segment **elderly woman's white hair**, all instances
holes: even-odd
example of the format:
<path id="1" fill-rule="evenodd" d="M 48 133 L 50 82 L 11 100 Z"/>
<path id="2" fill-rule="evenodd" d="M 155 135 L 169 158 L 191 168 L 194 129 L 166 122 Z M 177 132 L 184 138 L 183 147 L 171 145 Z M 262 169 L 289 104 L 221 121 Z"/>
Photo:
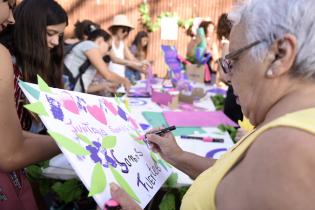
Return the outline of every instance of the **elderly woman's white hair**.
<path id="1" fill-rule="evenodd" d="M 296 61 L 293 67 L 293 74 L 308 77 L 312 77 L 315 79 L 315 6 L 315 0 L 247 0 L 235 7 L 229 15 L 229 19 L 233 22 L 234 26 L 240 22 L 245 23 L 247 40 L 251 42 L 259 40 L 265 40 L 267 41 L 251 49 L 253 56 L 258 59 L 263 59 L 268 47 L 277 39 L 283 37 L 284 34 L 289 33 L 296 36 L 298 45 Z"/>

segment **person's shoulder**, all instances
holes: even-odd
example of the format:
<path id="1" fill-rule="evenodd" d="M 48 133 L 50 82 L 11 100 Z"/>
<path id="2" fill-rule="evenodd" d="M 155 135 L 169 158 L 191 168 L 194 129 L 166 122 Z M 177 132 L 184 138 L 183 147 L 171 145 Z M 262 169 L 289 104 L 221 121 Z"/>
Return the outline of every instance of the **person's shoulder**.
<path id="1" fill-rule="evenodd" d="M 98 45 L 94 42 L 90 40 L 84 40 L 86 41 L 82 41 L 76 45 L 73 49 L 75 50 L 73 51 L 81 51 L 85 52 L 92 49 L 97 48 L 98 48 Z"/>
<path id="2" fill-rule="evenodd" d="M 294 156 L 299 153 L 303 152 L 304 153 L 297 156 L 299 157 L 294 157 L 295 160 L 297 160 L 304 157 L 310 153 L 315 157 L 315 135 L 303 130 L 297 128 L 291 127 L 275 127 L 277 128 L 272 128 L 259 135 L 255 141 L 250 149 L 253 154 L 267 153 L 269 155 L 265 158 L 288 158 L 287 155 L 292 155 Z"/>
<path id="3" fill-rule="evenodd" d="M 303 207 L 297 209 L 307 209 L 307 206 L 313 205 L 315 187 L 310 187 L 315 185 L 315 180 L 313 176 L 315 169 L 315 135 L 309 133 L 305 131 L 294 128 L 284 127 L 276 127 L 262 133 L 248 150 L 241 163 L 243 174 L 247 181 L 244 182 L 249 193 L 250 197 L 248 201 L 248 206 L 262 206 L 261 210 L 268 204 L 271 209 L 296 209 L 299 205 Z M 251 184 L 247 184 L 249 180 Z"/>

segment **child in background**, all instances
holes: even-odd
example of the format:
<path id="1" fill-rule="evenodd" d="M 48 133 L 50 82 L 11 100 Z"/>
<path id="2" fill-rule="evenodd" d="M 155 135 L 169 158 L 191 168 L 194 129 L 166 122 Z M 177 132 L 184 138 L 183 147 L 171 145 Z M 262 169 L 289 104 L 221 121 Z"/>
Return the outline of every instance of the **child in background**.
<path id="1" fill-rule="evenodd" d="M 138 61 L 145 61 L 147 57 L 148 52 L 149 38 L 147 32 L 143 31 L 139 31 L 141 32 L 138 32 L 130 48 L 130 50 L 131 52 Z M 133 83 L 137 82 L 136 81 L 141 79 L 141 75 L 140 71 L 138 71 L 132 68 L 127 66 L 125 73 L 125 76 Z"/>

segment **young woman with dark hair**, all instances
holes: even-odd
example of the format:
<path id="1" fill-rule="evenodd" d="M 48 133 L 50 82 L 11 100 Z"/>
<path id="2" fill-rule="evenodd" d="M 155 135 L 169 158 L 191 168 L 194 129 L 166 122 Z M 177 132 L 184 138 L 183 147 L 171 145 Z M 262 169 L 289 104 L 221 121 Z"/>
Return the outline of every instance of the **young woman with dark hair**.
<path id="1" fill-rule="evenodd" d="M 50 85 L 57 87 L 62 87 L 61 76 L 62 53 L 62 48 L 59 48 L 59 43 L 62 38 L 63 31 L 67 23 L 67 16 L 65 12 L 55 0 L 24 0 L 21 4 L 17 6 L 15 15 L 16 21 L 16 26 L 14 32 L 13 46 L 10 52 L 14 52 L 17 64 L 12 65 L 11 55 L 7 49 L 0 45 L 0 128 L 1 137 L 0 140 L 1 145 L 0 152 L 0 209 L 20 210 L 37 209 L 37 207 L 33 197 L 31 188 L 22 169 L 30 164 L 49 159 L 60 152 L 54 140 L 48 136 L 34 134 L 21 130 L 30 128 L 29 124 L 25 123 L 26 112 L 23 108 L 24 100 L 21 90 L 17 84 L 19 79 L 35 82 L 37 73 L 47 80 Z M 7 1 L 0 0 L 0 32 L 10 24 L 14 24 L 14 19 L 12 16 L 12 9 L 16 2 L 12 0 Z"/>
<path id="2" fill-rule="evenodd" d="M 114 72 L 108 70 L 107 64 L 104 62 L 103 57 L 109 54 L 109 52 L 111 45 L 111 36 L 105 31 L 101 29 L 92 29 L 88 35 L 88 39 L 76 45 L 72 50 L 66 57 L 64 62 L 66 67 L 72 74 L 74 78 L 78 76 L 80 68 L 87 60 L 90 62 L 90 66 L 86 69 L 82 75 L 82 83 L 79 79 L 74 86 L 75 91 L 91 93 L 95 93 L 101 91 L 114 92 L 116 89 L 118 83 L 124 86 L 126 90 L 130 90 L 131 84 L 128 79 L 120 76 Z M 102 77 L 108 81 L 109 81 L 114 83 L 110 83 L 105 81 L 101 82 L 92 82 L 97 73 Z"/>
<path id="3" fill-rule="evenodd" d="M 73 37 L 65 40 L 65 45 L 70 45 L 80 42 L 78 41 L 82 41 L 87 40 L 89 32 L 94 29 L 100 29 L 100 25 L 90 20 L 86 20 L 80 21 L 78 20 L 74 25 Z"/>
<path id="4" fill-rule="evenodd" d="M 142 61 L 146 60 L 148 51 L 149 39 L 148 33 L 144 31 L 139 31 L 141 32 L 138 32 L 130 48 L 130 50 L 131 52 L 138 61 Z M 141 79 L 141 75 L 140 72 L 132 68 L 128 67 L 127 67 L 125 73 L 125 75 L 130 81 L 134 82 Z"/>
<path id="5" fill-rule="evenodd" d="M 23 79 L 29 82 L 37 83 L 37 75 L 40 75 L 50 86 L 55 87 L 62 88 L 63 46 L 61 43 L 63 42 L 63 33 L 65 28 L 68 24 L 68 18 L 66 13 L 62 7 L 53 0 L 43 0 L 39 1 L 27 0 L 22 2 L 16 9 L 14 14 L 16 21 L 17 19 L 14 29 L 14 41 L 13 39 L 14 47 L 14 56 L 16 57 L 17 63 L 23 71 Z"/>

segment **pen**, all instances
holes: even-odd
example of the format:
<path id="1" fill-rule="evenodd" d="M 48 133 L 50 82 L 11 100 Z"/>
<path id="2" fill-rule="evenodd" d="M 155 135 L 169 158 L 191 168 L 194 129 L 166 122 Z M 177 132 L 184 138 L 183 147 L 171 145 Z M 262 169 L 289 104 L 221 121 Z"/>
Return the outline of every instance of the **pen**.
<path id="1" fill-rule="evenodd" d="M 220 138 L 203 137 L 191 136 L 187 136 L 183 135 L 179 137 L 182 137 L 180 138 L 186 139 L 190 139 L 201 140 L 207 142 L 214 142 L 223 143 L 224 141 L 224 139 Z"/>
<path id="2" fill-rule="evenodd" d="M 121 208 L 121 207 L 118 202 L 112 199 L 111 199 L 107 201 L 104 206 L 104 210 L 120 210 Z"/>
<path id="3" fill-rule="evenodd" d="M 166 128 L 165 128 L 158 131 L 152 133 L 148 133 L 144 135 L 138 137 L 137 140 L 143 140 L 145 139 L 147 134 L 153 134 L 161 136 L 176 129 L 176 126 L 171 126 Z"/>
<path id="4" fill-rule="evenodd" d="M 176 126 L 171 126 L 160 130 L 156 132 L 153 133 L 156 135 L 157 135 L 161 136 L 176 129 Z"/>

